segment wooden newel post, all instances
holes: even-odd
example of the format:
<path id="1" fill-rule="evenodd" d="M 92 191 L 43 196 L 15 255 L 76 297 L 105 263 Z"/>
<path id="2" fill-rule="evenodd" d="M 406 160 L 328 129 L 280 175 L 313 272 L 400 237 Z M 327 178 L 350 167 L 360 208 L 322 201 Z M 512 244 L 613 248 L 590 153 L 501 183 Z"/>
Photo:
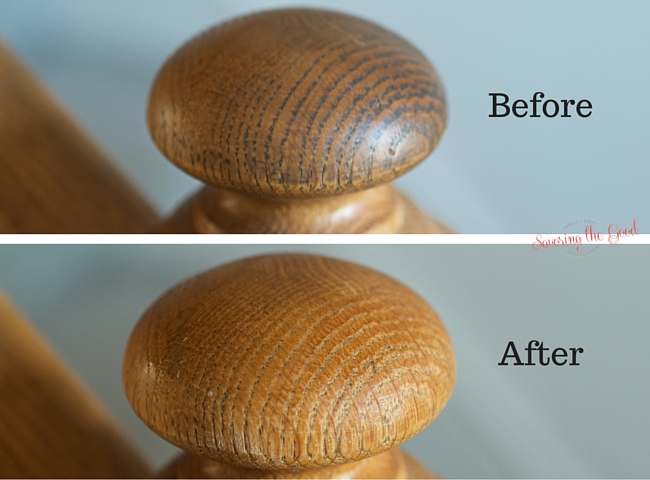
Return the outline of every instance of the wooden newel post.
<path id="1" fill-rule="evenodd" d="M 214 27 L 186 43 L 164 64 L 152 86 L 147 115 L 150 134 L 161 152 L 179 168 L 210 185 L 188 200 L 166 223 L 164 232 L 241 233 L 450 233 L 448 229 L 427 216 L 388 183 L 408 171 L 429 155 L 443 136 L 447 116 L 444 91 L 437 74 L 425 57 L 407 41 L 383 28 L 363 20 L 333 12 L 305 9 L 286 9 L 253 14 Z"/>
<path id="2" fill-rule="evenodd" d="M 172 288 L 147 310 L 133 331 L 126 350 L 123 381 L 126 394 L 137 415 L 160 436 L 187 451 L 163 471 L 160 476 L 179 478 L 407 478 L 432 477 L 413 459 L 396 447 L 422 430 L 442 411 L 451 394 L 455 378 L 455 362 L 451 342 L 442 321 L 424 300 L 402 284 L 369 268 L 330 258 L 298 254 L 265 256 L 245 259 L 207 271 Z"/>

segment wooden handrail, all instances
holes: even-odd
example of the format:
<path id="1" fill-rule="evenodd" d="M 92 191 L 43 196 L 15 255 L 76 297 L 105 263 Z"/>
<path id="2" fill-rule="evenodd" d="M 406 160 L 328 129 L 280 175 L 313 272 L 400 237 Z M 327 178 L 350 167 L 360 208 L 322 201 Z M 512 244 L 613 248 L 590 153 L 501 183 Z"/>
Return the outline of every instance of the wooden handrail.
<path id="1" fill-rule="evenodd" d="M 145 233 L 157 228 L 159 218 L 153 207 L 144 199 L 35 77 L 0 41 L 0 233 Z"/>
<path id="2" fill-rule="evenodd" d="M 146 478 L 151 476 L 151 470 L 131 445 L 95 398 L 89 393 L 40 336 L 0 292 L 0 478 Z"/>

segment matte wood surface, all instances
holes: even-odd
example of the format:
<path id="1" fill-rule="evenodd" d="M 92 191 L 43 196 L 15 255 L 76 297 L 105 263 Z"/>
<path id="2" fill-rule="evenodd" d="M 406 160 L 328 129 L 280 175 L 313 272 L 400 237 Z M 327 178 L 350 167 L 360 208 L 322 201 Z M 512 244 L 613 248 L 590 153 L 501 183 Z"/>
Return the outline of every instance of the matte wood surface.
<path id="1" fill-rule="evenodd" d="M 120 173 L 22 64 L 0 42 L 0 233 L 141 233 L 150 231 L 157 226 L 158 217 L 152 208 Z"/>
<path id="2" fill-rule="evenodd" d="M 165 63 L 154 82 L 148 108 L 148 125 L 156 146 L 178 167 L 206 183 L 229 190 L 264 197 L 293 198 L 336 195 L 365 189 L 385 183 L 412 169 L 432 151 L 442 136 L 446 122 L 446 108 L 443 88 L 434 69 L 422 54 L 404 39 L 376 25 L 347 15 L 319 10 L 290 9 L 264 12 L 239 18 L 212 28 L 185 44 Z"/>
<path id="3" fill-rule="evenodd" d="M 123 381 L 126 395 L 138 416 L 157 434 L 186 451 L 238 467 L 268 469 L 331 467 L 372 457 L 398 445 L 417 434 L 439 414 L 450 397 L 455 378 L 455 363 L 450 339 L 439 317 L 424 300 L 400 283 L 373 270 L 342 261 L 310 255 L 287 254 L 249 258 L 215 268 L 186 281 L 167 292 L 147 310 L 131 334 L 125 356 Z"/>
<path id="4" fill-rule="evenodd" d="M 377 25 L 344 14 L 310 9 L 288 9 L 251 14 L 214 27 L 185 44 L 165 63 L 154 82 L 148 106 L 148 126 L 153 139 L 164 155 L 186 172 L 216 188 L 206 188 L 190 199 L 165 223 L 162 231 L 168 233 L 452 233 L 449 229 L 426 216 L 408 199 L 391 189 L 373 189 L 412 169 L 434 149 L 444 132 L 447 114 L 443 88 L 433 67 L 410 43 Z"/>
<path id="5" fill-rule="evenodd" d="M 0 478 L 140 478 L 150 476 L 149 468 L 117 429 L 97 401 L 83 388 L 39 335 L 8 302 L 0 291 Z"/>
<path id="6" fill-rule="evenodd" d="M 289 479 L 293 478 L 312 479 L 334 479 L 338 478 L 371 479 L 381 478 L 396 479 L 439 478 L 426 470 L 413 458 L 398 448 L 394 448 L 386 452 L 361 461 L 337 466 L 317 469 L 270 470 L 247 469 L 209 460 L 199 456 L 185 453 L 181 455 L 160 474 L 160 478 L 238 478 L 261 479 Z"/>
<path id="7" fill-rule="evenodd" d="M 258 233 L 262 234 L 287 233 L 317 234 L 322 233 L 453 233 L 447 227 L 427 216 L 409 199 L 390 185 L 384 185 L 360 192 L 329 198 L 304 199 L 299 201 L 278 199 L 262 199 L 208 186 L 186 201 L 171 218 L 164 222 L 161 233 Z"/>

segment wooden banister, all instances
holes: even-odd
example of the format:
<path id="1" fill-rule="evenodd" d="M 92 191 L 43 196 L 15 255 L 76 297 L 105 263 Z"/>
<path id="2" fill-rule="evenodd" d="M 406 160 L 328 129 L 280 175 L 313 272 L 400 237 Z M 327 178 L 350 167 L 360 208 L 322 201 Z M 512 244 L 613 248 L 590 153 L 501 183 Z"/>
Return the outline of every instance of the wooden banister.
<path id="1" fill-rule="evenodd" d="M 98 402 L 81 384 L 40 336 L 22 317 L 0 291 L 0 478 L 144 478 L 152 476 L 149 467 L 122 434 Z"/>
<path id="2" fill-rule="evenodd" d="M 0 233 L 146 233 L 158 228 L 158 214 L 115 167 L 112 163 L 27 69 L 0 41 Z"/>

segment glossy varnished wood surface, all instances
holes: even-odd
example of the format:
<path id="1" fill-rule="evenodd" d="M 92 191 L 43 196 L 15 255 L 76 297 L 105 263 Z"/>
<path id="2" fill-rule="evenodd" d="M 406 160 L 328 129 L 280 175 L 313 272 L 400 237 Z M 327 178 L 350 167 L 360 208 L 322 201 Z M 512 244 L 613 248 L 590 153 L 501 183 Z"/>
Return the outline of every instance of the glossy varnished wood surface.
<path id="1" fill-rule="evenodd" d="M 386 183 L 413 168 L 431 152 L 443 134 L 447 116 L 443 89 L 437 74 L 423 55 L 404 39 L 381 27 L 357 18 L 323 10 L 292 9 L 264 12 L 243 17 L 212 28 L 185 44 L 163 66 L 153 85 L 148 108 L 148 125 L 155 143 L 169 159 L 183 170 L 209 184 L 232 191 L 273 198 L 300 198 L 350 193 Z"/>
<path id="2" fill-rule="evenodd" d="M 81 385 L 38 334 L 21 316 L 0 292 L 0 478 L 143 478 L 151 475 L 149 468 L 113 423 L 101 406 Z"/>
<path id="3" fill-rule="evenodd" d="M 145 233 L 157 227 L 158 217 L 153 208 L 145 201 L 63 109 L 0 41 L 0 233 Z"/>
<path id="4" fill-rule="evenodd" d="M 124 365 L 124 389 L 137 415 L 160 436 L 189 452 L 238 467 L 272 469 L 329 467 L 372 457 L 402 443 L 418 433 L 440 413 L 452 391 L 456 370 L 451 343 L 442 321 L 425 301 L 405 286 L 373 270 L 350 263 L 322 257 L 295 254 L 266 256 L 246 259 L 213 269 L 186 281 L 166 293 L 148 309 L 134 329 L 127 346 Z"/>
<path id="5" fill-rule="evenodd" d="M 289 233 L 314 234 L 357 233 L 361 234 L 406 233 L 453 233 L 447 227 L 427 216 L 405 196 L 390 185 L 385 185 L 364 191 L 330 198 L 318 198 L 299 200 L 263 199 L 207 186 L 197 194 L 189 198 L 161 227 L 160 233 L 285 234 Z"/>

